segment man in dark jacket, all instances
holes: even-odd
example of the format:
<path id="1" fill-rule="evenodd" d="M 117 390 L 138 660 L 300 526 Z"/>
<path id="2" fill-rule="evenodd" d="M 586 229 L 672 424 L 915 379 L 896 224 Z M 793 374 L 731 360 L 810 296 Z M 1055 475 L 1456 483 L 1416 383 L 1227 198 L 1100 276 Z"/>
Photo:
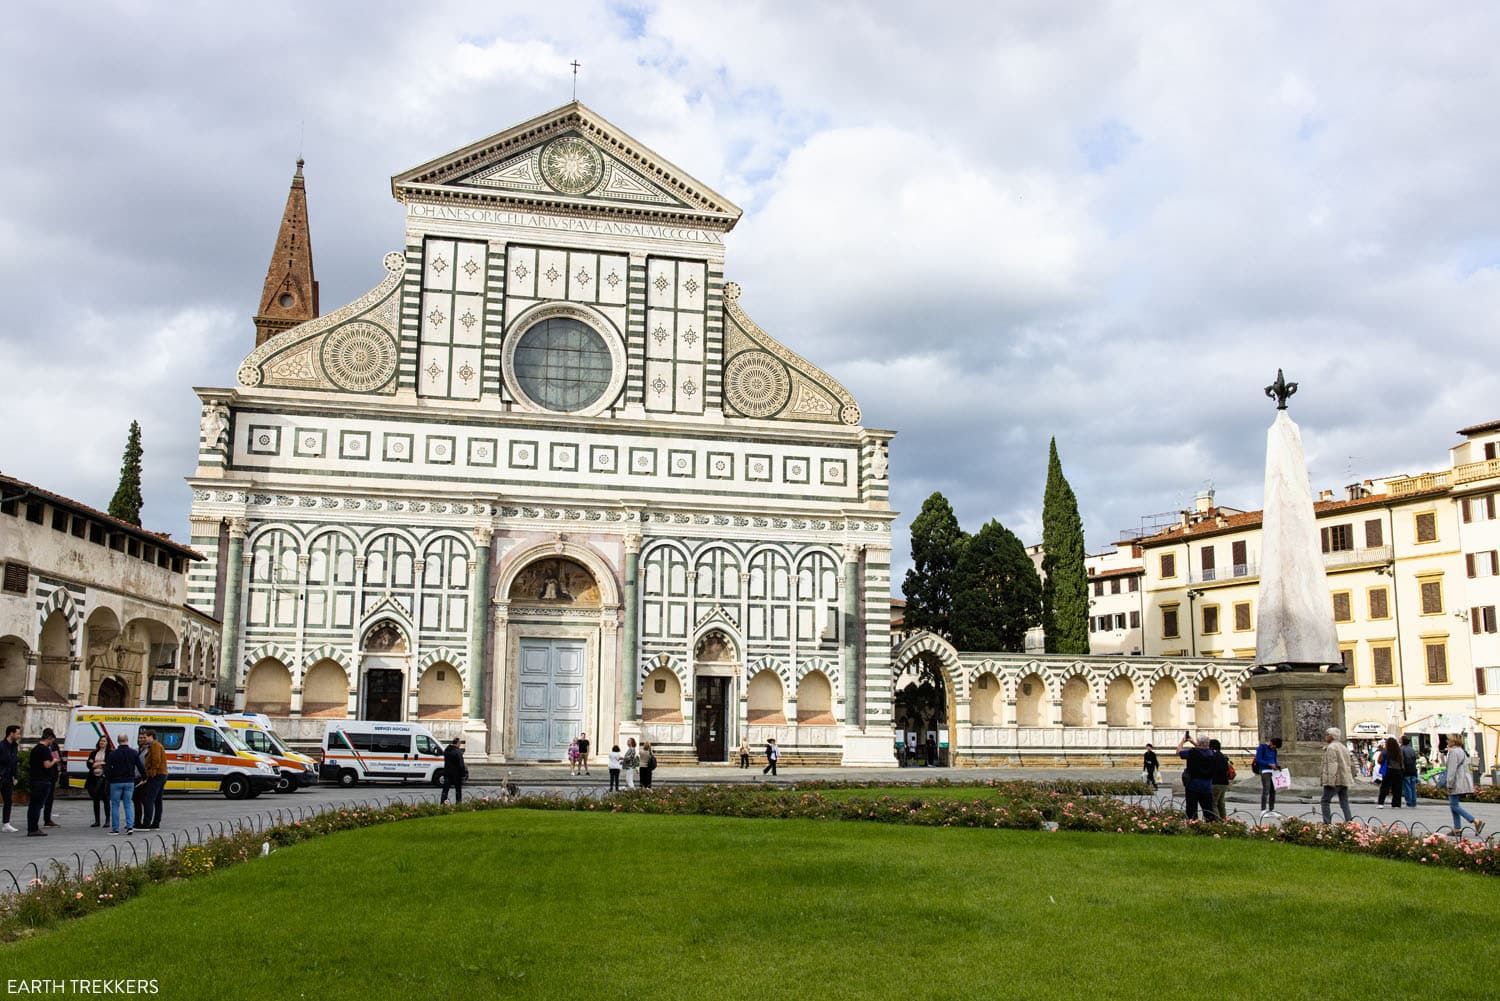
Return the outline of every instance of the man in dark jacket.
<path id="1" fill-rule="evenodd" d="M 1412 744 L 1410 735 L 1403 735 L 1400 740 L 1402 763 L 1403 791 L 1408 807 L 1416 807 L 1417 783 L 1419 773 L 1417 752 Z"/>
<path id="2" fill-rule="evenodd" d="M 1213 802 L 1215 818 L 1221 820 L 1227 819 L 1225 803 L 1228 786 L 1231 780 L 1229 775 L 1231 764 L 1227 756 L 1223 755 L 1220 741 L 1212 738 L 1210 745 L 1214 765 L 1213 784 Z"/>
<path id="3" fill-rule="evenodd" d="M 1143 768 L 1145 775 L 1145 780 L 1154 792 L 1158 787 L 1156 773 L 1159 768 L 1159 761 L 1152 744 L 1147 743 L 1143 758 Z"/>
<path id="4" fill-rule="evenodd" d="M 462 803 L 462 787 L 468 773 L 463 754 L 463 740 L 454 737 L 444 751 L 444 769 L 440 803 L 446 803 L 450 788 L 455 792 L 455 803 Z"/>
<path id="5" fill-rule="evenodd" d="M 4 737 L 0 742 L 0 802 L 3 802 L 3 819 L 0 819 L 0 830 L 12 834 L 16 829 L 10 824 L 12 811 L 14 783 L 19 774 L 19 754 L 18 747 L 20 727 L 16 725 L 6 726 Z"/>
<path id="6" fill-rule="evenodd" d="M 59 759 L 55 745 L 55 732 L 50 728 L 45 728 L 37 744 L 33 748 L 30 755 L 29 775 L 30 783 L 30 798 L 27 814 L 27 836 L 48 836 L 41 828 L 43 811 L 50 801 L 54 782 L 58 773 Z"/>
<path id="7" fill-rule="evenodd" d="M 1186 803 L 1186 817 L 1190 820 L 1198 820 L 1201 809 L 1204 820 L 1217 820 L 1213 806 L 1213 785 L 1215 770 L 1213 753 L 1206 738 L 1195 741 L 1190 737 L 1186 737 L 1178 749 L 1178 756 L 1185 761 L 1186 767 L 1183 778 Z"/>
<path id="8" fill-rule="evenodd" d="M 111 834 L 119 834 L 120 813 L 124 814 L 126 835 L 134 833 L 135 810 L 133 794 L 137 781 L 143 782 L 146 776 L 143 764 L 135 749 L 130 747 L 128 735 L 122 734 L 116 738 L 116 745 L 106 756 L 104 775 L 110 791 Z"/>
<path id="9" fill-rule="evenodd" d="M 144 794 L 139 798 L 144 806 L 144 813 L 137 816 L 141 829 L 150 830 L 159 829 L 161 823 L 163 794 L 168 772 L 164 748 L 156 738 L 155 730 L 143 727 L 140 733 L 140 746 L 138 753 L 141 758 L 146 779 L 140 788 Z"/>

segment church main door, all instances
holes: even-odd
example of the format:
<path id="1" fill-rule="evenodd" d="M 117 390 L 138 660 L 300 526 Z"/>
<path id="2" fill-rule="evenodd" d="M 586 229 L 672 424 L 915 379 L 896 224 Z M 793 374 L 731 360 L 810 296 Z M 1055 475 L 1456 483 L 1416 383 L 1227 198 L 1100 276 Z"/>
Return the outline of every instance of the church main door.
<path id="1" fill-rule="evenodd" d="M 404 686 L 404 674 L 401 670 L 379 669 L 368 669 L 365 675 L 364 719 L 378 721 L 400 721 Z"/>
<path id="2" fill-rule="evenodd" d="M 569 742 L 581 732 L 583 721 L 584 672 L 586 644 L 583 640 L 524 638 L 520 641 L 517 713 L 517 759 L 560 760 L 565 759 Z"/>
<path id="3" fill-rule="evenodd" d="M 727 693 L 729 679 L 725 677 L 699 676 L 696 680 L 696 693 L 694 714 L 695 741 L 698 760 L 702 762 L 722 762 L 727 760 Z"/>

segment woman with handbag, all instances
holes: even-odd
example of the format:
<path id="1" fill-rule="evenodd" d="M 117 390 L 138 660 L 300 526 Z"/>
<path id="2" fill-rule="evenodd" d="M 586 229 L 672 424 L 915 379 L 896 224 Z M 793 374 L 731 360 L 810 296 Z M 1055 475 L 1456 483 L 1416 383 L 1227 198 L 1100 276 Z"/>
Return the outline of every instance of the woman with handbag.
<path id="1" fill-rule="evenodd" d="M 1401 804 L 1403 781 L 1403 760 L 1400 743 L 1393 737 L 1387 737 L 1379 753 L 1380 761 L 1381 784 L 1378 795 L 1377 808 L 1383 808 L 1388 794 L 1393 809 L 1399 808 Z"/>
<path id="2" fill-rule="evenodd" d="M 1481 836 L 1485 825 L 1483 821 L 1477 819 L 1462 806 L 1461 797 L 1474 792 L 1473 775 L 1469 768 L 1470 758 L 1462 743 L 1462 734 L 1451 734 L 1448 739 L 1448 746 L 1446 758 L 1446 782 L 1455 837 L 1461 837 L 1464 819 L 1473 824 L 1476 836 Z"/>
<path id="3" fill-rule="evenodd" d="M 91 799 L 94 817 L 91 827 L 102 827 L 101 811 L 107 815 L 109 787 L 104 777 L 105 758 L 109 750 L 108 738 L 100 736 L 95 748 L 90 753 L 87 760 L 88 774 L 85 781 L 85 789 Z"/>

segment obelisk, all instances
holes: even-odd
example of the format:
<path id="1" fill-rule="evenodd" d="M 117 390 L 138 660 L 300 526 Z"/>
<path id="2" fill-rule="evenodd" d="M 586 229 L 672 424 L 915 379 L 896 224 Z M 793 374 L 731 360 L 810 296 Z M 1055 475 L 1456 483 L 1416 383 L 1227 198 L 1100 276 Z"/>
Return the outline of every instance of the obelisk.
<path id="1" fill-rule="evenodd" d="M 1265 392 L 1277 402 L 1277 415 L 1267 435 L 1267 446 L 1255 666 L 1248 684 L 1256 696 L 1260 739 L 1282 738 L 1280 757 L 1299 785 L 1317 784 L 1325 731 L 1331 725 L 1345 732 L 1343 690 L 1350 682 L 1341 660 L 1300 432 L 1287 410 L 1287 401 L 1298 389 L 1278 369 L 1276 381 Z"/>

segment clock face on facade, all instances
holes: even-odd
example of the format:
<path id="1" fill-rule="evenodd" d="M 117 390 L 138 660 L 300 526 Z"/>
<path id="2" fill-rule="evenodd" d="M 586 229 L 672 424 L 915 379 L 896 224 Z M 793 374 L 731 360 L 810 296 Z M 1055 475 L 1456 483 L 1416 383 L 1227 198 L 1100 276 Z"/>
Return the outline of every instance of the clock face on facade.
<path id="1" fill-rule="evenodd" d="M 571 195 L 585 194 L 597 186 L 603 175 L 603 158 L 598 149 L 584 139 L 574 136 L 566 136 L 549 142 L 540 152 L 540 166 L 543 177 L 550 186 L 560 193 Z"/>

